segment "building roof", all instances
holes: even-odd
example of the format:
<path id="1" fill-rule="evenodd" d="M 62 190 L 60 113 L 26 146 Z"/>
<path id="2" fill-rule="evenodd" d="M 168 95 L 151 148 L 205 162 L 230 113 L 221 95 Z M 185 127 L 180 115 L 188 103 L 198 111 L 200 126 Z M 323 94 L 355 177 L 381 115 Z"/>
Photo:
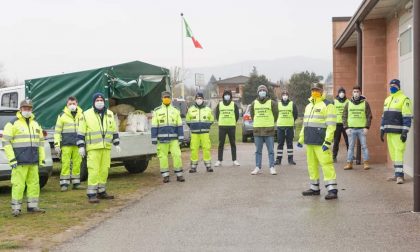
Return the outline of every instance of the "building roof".
<path id="1" fill-rule="evenodd" d="M 361 23 L 365 20 L 374 19 L 385 18 L 395 14 L 396 9 L 397 10 L 409 2 L 411 0 L 363 0 L 356 12 L 350 19 L 347 26 L 341 35 L 335 43 L 334 48 L 338 49 L 344 47 L 351 47 L 356 46 L 357 42 L 357 36 L 356 27 L 357 23 Z M 344 19 L 339 17 L 334 19 L 334 16 L 332 22 L 343 21 L 347 21 Z"/>
<path id="2" fill-rule="evenodd" d="M 249 77 L 241 75 L 233 77 L 229 78 L 228 78 L 221 80 L 215 82 L 216 85 L 236 84 L 244 84 L 249 81 Z"/>
<path id="3" fill-rule="evenodd" d="M 246 84 L 250 78 L 250 77 L 245 76 L 241 75 L 233 77 L 229 78 L 228 78 L 215 82 L 216 85 L 223 85 L 242 84 Z M 268 85 L 273 86 L 279 86 L 281 85 L 276 83 L 270 82 L 269 81 Z"/>

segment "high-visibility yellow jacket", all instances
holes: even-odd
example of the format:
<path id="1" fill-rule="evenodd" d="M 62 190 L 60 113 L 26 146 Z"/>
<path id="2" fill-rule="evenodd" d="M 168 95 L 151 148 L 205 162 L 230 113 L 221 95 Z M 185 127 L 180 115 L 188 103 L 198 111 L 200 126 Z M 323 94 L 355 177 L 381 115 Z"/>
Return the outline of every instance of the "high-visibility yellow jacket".
<path id="1" fill-rule="evenodd" d="M 286 105 L 281 102 L 278 102 L 278 106 L 279 114 L 277 121 L 277 126 L 280 127 L 293 127 L 294 125 L 295 120 L 293 111 L 294 109 L 294 105 L 293 101 L 289 101 Z"/>
<path id="2" fill-rule="evenodd" d="M 265 128 L 270 127 L 274 127 L 275 125 L 275 121 L 272 109 L 272 100 L 270 99 L 265 102 L 266 103 L 261 103 L 258 99 L 254 101 L 254 105 L 253 110 L 254 108 L 253 126 L 254 128 L 265 127 Z"/>
<path id="3" fill-rule="evenodd" d="M 329 145 L 332 143 L 336 126 L 336 110 L 334 105 L 323 97 L 316 100 L 312 98 L 309 99 L 310 103 L 306 106 L 304 114 L 302 129 L 299 136 L 299 143 L 303 143 L 313 145 Z"/>
<path id="4" fill-rule="evenodd" d="M 167 143 L 174 139 L 183 140 L 184 138 L 183 128 L 182 121 L 179 110 L 171 105 L 167 106 L 163 104 L 158 107 L 153 111 L 152 124 L 151 132 L 152 142 L 156 142 L 158 141 L 162 143 Z"/>
<path id="5" fill-rule="evenodd" d="M 119 137 L 114 118 L 113 112 L 107 109 L 101 117 L 100 113 L 96 112 L 94 108 L 90 108 L 90 109 L 84 112 L 82 117 L 80 118 L 78 130 L 78 139 L 77 144 L 80 148 L 86 146 L 86 151 L 97 149 L 111 149 L 112 144 L 119 145 Z"/>
<path id="6" fill-rule="evenodd" d="M 382 117 L 381 126 L 381 130 L 383 130 L 387 133 L 402 133 L 403 131 L 408 132 L 411 126 L 412 117 L 412 113 L 411 102 L 409 98 L 403 94 L 401 90 L 387 97 L 384 103 L 384 111 Z"/>
<path id="7" fill-rule="evenodd" d="M 210 108 L 206 106 L 199 107 L 196 105 L 189 107 L 186 117 L 186 122 L 190 128 L 192 134 L 193 133 L 199 134 L 202 133 L 208 133 L 210 130 L 211 124 L 213 123 L 214 119 L 212 112 Z"/>
<path id="8" fill-rule="evenodd" d="M 54 146 L 75 146 L 77 142 L 77 131 L 80 119 L 83 117 L 83 110 L 78 106 L 74 116 L 67 106 L 65 106 L 62 113 L 58 116 L 57 121 L 55 126 L 54 141 Z"/>
<path id="9" fill-rule="evenodd" d="M 218 125 L 221 126 L 236 126 L 235 107 L 233 100 L 229 105 L 225 106 L 222 100 L 220 103 L 219 101 L 219 114 Z"/>
<path id="10" fill-rule="evenodd" d="M 16 113 L 16 118 L 5 125 L 3 132 L 3 136 L 2 140 L 4 149 L 10 165 L 16 164 L 20 165 L 35 164 L 43 165 L 45 161 L 44 138 L 42 129 L 35 119 L 34 115 L 27 119 L 22 116 L 20 111 Z"/>

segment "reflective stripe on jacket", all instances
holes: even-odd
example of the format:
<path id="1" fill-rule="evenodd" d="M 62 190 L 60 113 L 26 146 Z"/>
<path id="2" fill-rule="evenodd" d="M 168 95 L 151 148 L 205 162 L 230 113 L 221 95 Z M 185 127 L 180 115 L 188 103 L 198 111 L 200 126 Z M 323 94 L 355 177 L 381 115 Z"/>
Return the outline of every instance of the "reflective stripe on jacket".
<path id="1" fill-rule="evenodd" d="M 294 125 L 293 107 L 293 103 L 291 100 L 286 106 L 281 103 L 283 102 L 278 102 L 279 115 L 277 121 L 277 126 L 282 127 L 293 127 Z"/>
<path id="2" fill-rule="evenodd" d="M 186 117 L 186 122 L 189 126 L 191 131 L 191 133 L 208 133 L 210 130 L 211 124 L 213 123 L 214 119 L 212 112 L 210 108 L 205 106 L 201 108 L 195 105 L 191 107 L 188 110 Z"/>
<path id="3" fill-rule="evenodd" d="M 78 137 L 77 146 L 86 146 L 86 151 L 97 149 L 111 149 L 112 144 L 117 145 L 119 144 L 119 137 L 114 118 L 113 112 L 107 109 L 104 113 L 103 117 L 101 118 L 100 114 L 96 112 L 93 108 L 88 109 L 90 110 L 85 111 L 79 121 L 78 133 Z"/>
<path id="4" fill-rule="evenodd" d="M 58 116 L 57 121 L 55 126 L 54 141 L 54 146 L 75 146 L 77 142 L 77 131 L 80 119 L 84 115 L 82 110 L 79 106 L 77 108 L 75 116 L 73 116 L 72 112 L 65 106 L 62 113 Z"/>
<path id="5" fill-rule="evenodd" d="M 182 121 L 179 110 L 170 105 L 167 106 L 162 104 L 162 105 L 156 108 L 153 112 L 152 124 L 151 133 L 152 137 L 152 141 L 159 141 L 163 143 L 167 143 L 174 139 L 183 140 L 184 138 Z"/>
<path id="6" fill-rule="evenodd" d="M 332 143 L 336 126 L 336 113 L 335 106 L 329 101 L 322 98 L 314 100 L 312 97 L 309 104 L 305 108 L 303 123 L 299 138 L 299 143 L 302 143 L 314 145 L 322 145 L 324 144 L 329 145 Z"/>
<path id="7" fill-rule="evenodd" d="M 2 143 L 10 165 L 15 164 L 23 165 L 28 164 L 38 164 L 42 165 L 45 159 L 44 140 L 42 129 L 38 123 L 35 120 L 33 115 L 28 119 L 24 118 L 19 111 L 16 114 L 16 119 L 6 124 L 3 131 Z"/>
<path id="8" fill-rule="evenodd" d="M 401 133 L 404 131 L 408 132 L 411 126 L 412 116 L 411 102 L 409 98 L 402 93 L 402 91 L 399 91 L 394 94 L 392 94 L 385 99 L 384 105 L 384 109 L 382 117 L 381 125 L 381 129 L 385 131 L 385 133 Z"/>
<path id="9" fill-rule="evenodd" d="M 221 126 L 236 126 L 235 109 L 235 105 L 233 101 L 227 106 L 223 104 L 225 103 L 221 102 L 219 104 L 219 114 L 218 125 Z"/>

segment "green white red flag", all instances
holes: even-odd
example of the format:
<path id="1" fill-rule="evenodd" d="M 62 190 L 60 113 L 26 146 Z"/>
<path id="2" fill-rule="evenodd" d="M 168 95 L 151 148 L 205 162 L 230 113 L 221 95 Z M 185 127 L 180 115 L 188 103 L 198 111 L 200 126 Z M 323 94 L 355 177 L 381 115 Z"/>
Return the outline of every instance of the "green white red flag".
<path id="1" fill-rule="evenodd" d="M 183 18 L 185 26 L 186 32 L 186 37 L 190 37 L 191 38 L 193 43 L 196 49 L 197 48 L 203 49 L 203 48 L 199 42 L 200 41 L 196 40 L 193 34 L 191 29 L 188 24 L 185 18 Z"/>

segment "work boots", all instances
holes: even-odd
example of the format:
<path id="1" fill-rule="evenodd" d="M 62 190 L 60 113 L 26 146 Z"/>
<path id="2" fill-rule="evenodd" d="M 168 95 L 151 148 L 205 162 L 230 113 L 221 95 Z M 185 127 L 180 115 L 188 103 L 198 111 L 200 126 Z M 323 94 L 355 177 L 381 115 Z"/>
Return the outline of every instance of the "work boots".
<path id="1" fill-rule="evenodd" d="M 211 167 L 207 167 L 206 170 L 207 168 L 207 172 L 213 172 L 213 168 Z"/>
<path id="2" fill-rule="evenodd" d="M 280 157 L 276 158 L 275 165 L 280 165 L 282 160 L 282 158 L 278 158 Z"/>
<path id="3" fill-rule="evenodd" d="M 82 190 L 87 188 L 85 187 L 80 184 L 73 184 L 73 190 Z"/>
<path id="4" fill-rule="evenodd" d="M 88 202 L 91 203 L 96 204 L 94 203 L 99 203 L 100 202 L 98 198 L 97 199 L 96 195 L 92 196 L 88 196 Z"/>
<path id="5" fill-rule="evenodd" d="M 289 166 L 290 165 L 296 165 L 295 161 L 293 160 L 293 156 L 289 156 L 288 159 Z"/>
<path id="6" fill-rule="evenodd" d="M 60 191 L 62 192 L 66 192 L 68 189 L 68 187 L 66 186 L 61 186 Z"/>
<path id="7" fill-rule="evenodd" d="M 167 183 L 170 182 L 169 176 L 165 176 L 164 178 L 163 176 L 163 183 Z"/>
<path id="8" fill-rule="evenodd" d="M 27 212 L 30 213 L 43 213 L 47 212 L 45 210 L 38 207 L 35 207 L 31 208 L 27 208 Z"/>
<path id="9" fill-rule="evenodd" d="M 191 170 L 190 168 L 189 173 L 196 173 L 197 171 L 195 167 L 191 167 Z"/>
<path id="10" fill-rule="evenodd" d="M 345 165 L 344 170 L 349 170 L 353 169 L 352 162 L 347 162 L 346 167 Z"/>
<path id="11" fill-rule="evenodd" d="M 12 210 L 12 213 L 13 217 L 17 217 L 21 214 L 21 210 L 19 210 L 15 209 L 17 210 Z"/>
<path id="12" fill-rule="evenodd" d="M 114 199 L 114 196 L 113 195 L 109 195 L 105 192 L 101 192 L 103 193 L 98 193 L 97 196 L 98 199 L 109 200 Z"/>
<path id="13" fill-rule="evenodd" d="M 177 176 L 177 181 L 180 182 L 185 182 L 185 178 L 182 176 Z"/>
<path id="14" fill-rule="evenodd" d="M 364 167 L 363 165 L 364 170 L 366 170 L 370 169 L 369 162 L 368 161 L 364 161 Z"/>
<path id="15" fill-rule="evenodd" d="M 337 190 L 332 190 L 328 191 L 328 193 L 325 197 L 325 200 L 328 200 L 337 199 Z"/>
<path id="16" fill-rule="evenodd" d="M 315 196 L 320 195 L 320 190 L 315 190 L 309 189 L 307 190 L 302 192 L 302 195 L 305 196 Z"/>

